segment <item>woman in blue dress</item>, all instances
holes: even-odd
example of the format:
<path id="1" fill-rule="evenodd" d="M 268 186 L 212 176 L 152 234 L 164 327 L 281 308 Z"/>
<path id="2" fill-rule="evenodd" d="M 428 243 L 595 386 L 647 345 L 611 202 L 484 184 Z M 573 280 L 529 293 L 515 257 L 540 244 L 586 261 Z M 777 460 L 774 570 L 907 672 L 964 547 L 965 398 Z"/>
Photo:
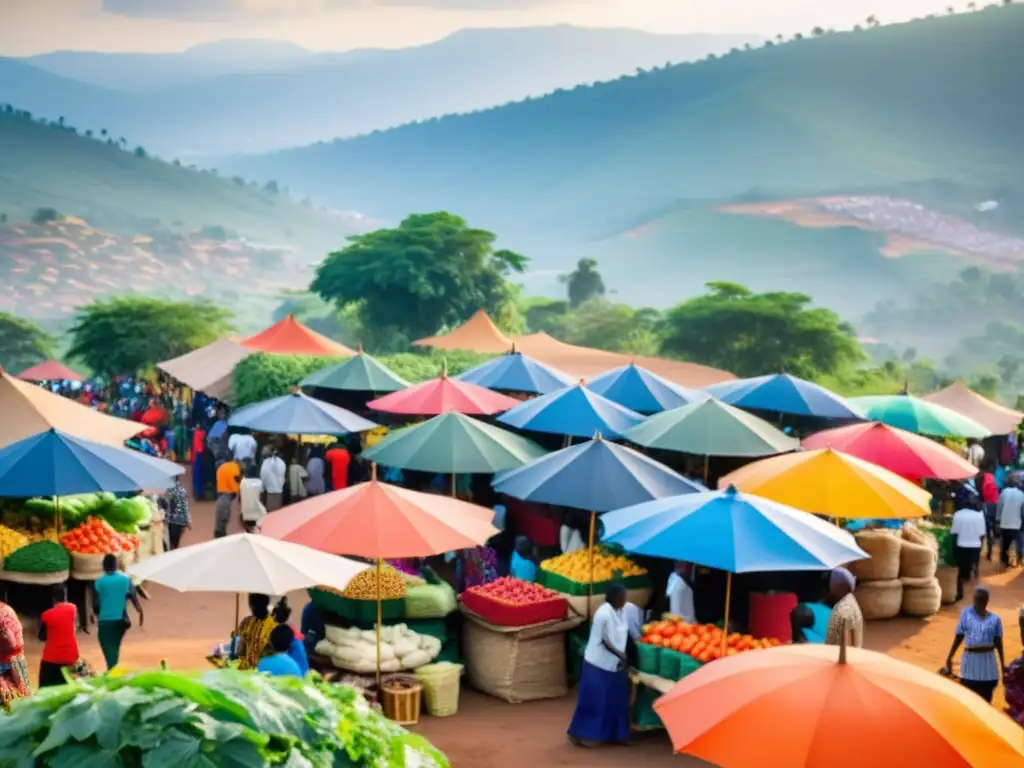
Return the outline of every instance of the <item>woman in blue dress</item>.
<path id="1" fill-rule="evenodd" d="M 965 645 L 960 667 L 960 679 L 962 684 L 991 703 L 995 689 L 1002 678 L 1002 671 L 1005 667 L 1002 622 L 998 615 L 988 611 L 989 593 L 985 587 L 978 586 L 974 591 L 973 605 L 963 609 L 955 633 L 955 637 L 942 674 L 950 675 L 954 656 L 960 646 Z"/>

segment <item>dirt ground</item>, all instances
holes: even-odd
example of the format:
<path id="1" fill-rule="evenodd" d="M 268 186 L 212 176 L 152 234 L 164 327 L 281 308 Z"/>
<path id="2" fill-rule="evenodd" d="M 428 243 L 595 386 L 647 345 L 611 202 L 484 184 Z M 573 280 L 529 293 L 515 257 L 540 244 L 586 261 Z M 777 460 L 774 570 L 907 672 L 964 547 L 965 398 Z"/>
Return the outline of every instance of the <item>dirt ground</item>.
<path id="1" fill-rule="evenodd" d="M 593 767 L 619 765 L 638 761 L 651 768 L 706 765 L 700 761 L 673 756 L 664 731 L 640 735 L 632 748 L 577 749 L 567 743 L 565 733 L 575 702 L 573 694 L 561 700 L 511 705 L 463 688 L 458 715 L 446 719 L 424 717 L 415 729 L 447 753 L 454 767 L 485 765 L 495 768 L 518 768 L 525 765 Z M 152 599 L 144 603 L 145 626 L 134 626 L 126 638 L 122 652 L 121 665 L 129 670 L 155 667 L 163 660 L 176 669 L 204 668 L 206 655 L 215 644 L 226 640 L 233 626 L 234 596 L 218 594 L 182 594 L 157 586 L 148 586 Z M 935 671 L 943 665 L 961 606 L 950 606 L 928 621 L 902 618 L 866 624 L 865 646 Z M 1024 579 L 1019 569 L 1000 574 L 992 564 L 983 563 L 983 582 L 992 589 L 992 608 L 1003 617 L 1008 661 L 1021 655 L 1021 639 L 1018 630 L 1018 610 L 1024 601 Z M 213 503 L 193 504 L 194 529 L 185 534 L 185 545 L 209 539 L 213 529 Z M 34 675 L 41 649 L 34 620 L 25 620 L 27 651 Z M 93 632 L 80 638 L 83 656 L 102 668 L 102 657 Z M 290 596 L 297 620 L 306 596 L 297 594 Z M 238 521 L 233 521 L 232 533 L 239 532 Z M 1003 704 L 1001 690 L 997 707 Z"/>

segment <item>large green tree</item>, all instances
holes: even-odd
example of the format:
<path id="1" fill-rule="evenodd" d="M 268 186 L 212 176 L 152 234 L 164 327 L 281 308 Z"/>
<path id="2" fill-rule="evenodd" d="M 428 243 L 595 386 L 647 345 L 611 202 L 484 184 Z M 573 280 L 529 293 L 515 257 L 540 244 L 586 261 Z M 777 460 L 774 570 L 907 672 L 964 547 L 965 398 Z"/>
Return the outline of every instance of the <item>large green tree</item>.
<path id="1" fill-rule="evenodd" d="M 71 333 L 72 345 L 68 355 L 82 361 L 96 373 L 108 375 L 131 374 L 210 343 L 230 330 L 231 313 L 207 301 L 183 302 L 146 297 L 116 297 L 103 301 L 97 301 L 79 309 Z"/>
<path id="2" fill-rule="evenodd" d="M 597 260 L 585 258 L 579 260 L 575 269 L 571 272 L 560 277 L 560 281 L 566 285 L 569 302 L 572 307 L 577 307 L 588 301 L 603 297 L 605 293 L 605 286 L 602 278 L 597 269 Z"/>
<path id="3" fill-rule="evenodd" d="M 733 283 L 708 283 L 708 293 L 684 302 L 667 313 L 663 325 L 663 351 L 693 361 L 728 370 L 742 377 L 762 375 L 784 370 L 797 376 L 812 378 L 829 375 L 865 359 L 851 327 L 830 310 L 812 307 L 810 297 L 802 294 L 777 292 L 756 293 Z"/>
<path id="4" fill-rule="evenodd" d="M 10 372 L 15 374 L 46 359 L 53 358 L 53 339 L 36 325 L 28 321 L 0 311 L 0 365 Z"/>
<path id="5" fill-rule="evenodd" d="M 500 322 L 515 314 L 516 286 L 507 280 L 512 273 L 521 273 L 528 259 L 509 250 L 494 250 L 495 235 L 488 231 L 470 228 L 465 220 L 448 212 L 410 215 L 395 229 L 383 229 L 349 238 L 349 246 L 328 256 L 319 268 L 309 289 L 341 308 L 356 302 L 364 332 L 376 338 L 367 341 L 376 348 L 401 346 L 398 340 L 411 341 L 461 322 L 481 307 Z M 382 339 L 392 339 L 392 344 L 382 343 Z"/>

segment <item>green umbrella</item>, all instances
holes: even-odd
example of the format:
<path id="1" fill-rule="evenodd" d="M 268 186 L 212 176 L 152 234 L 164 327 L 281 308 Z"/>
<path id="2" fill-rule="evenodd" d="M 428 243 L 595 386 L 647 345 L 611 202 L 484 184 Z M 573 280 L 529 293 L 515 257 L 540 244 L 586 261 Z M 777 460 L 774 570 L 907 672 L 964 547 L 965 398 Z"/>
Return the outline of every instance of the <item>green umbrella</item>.
<path id="1" fill-rule="evenodd" d="M 799 441 L 787 435 L 767 422 L 751 414 L 712 398 L 656 414 L 622 434 L 625 439 L 644 447 L 707 456 L 760 457 L 796 450 L 799 446 Z"/>
<path id="2" fill-rule="evenodd" d="M 300 386 L 310 388 L 314 387 L 342 391 L 367 391 L 377 393 L 390 393 L 407 388 L 411 385 L 373 357 L 363 352 L 361 346 L 358 354 L 339 364 L 325 368 L 311 374 L 301 381 Z"/>
<path id="3" fill-rule="evenodd" d="M 394 432 L 363 453 L 363 458 L 385 466 L 418 471 L 455 474 L 488 473 L 519 467 L 545 455 L 546 451 L 532 441 L 483 422 L 455 412 L 446 412 L 419 424 Z"/>
<path id="4" fill-rule="evenodd" d="M 902 395 L 868 396 L 852 398 L 848 401 L 868 419 L 910 432 L 934 437 L 984 438 L 992 433 L 978 422 L 943 406 L 908 395 Z"/>

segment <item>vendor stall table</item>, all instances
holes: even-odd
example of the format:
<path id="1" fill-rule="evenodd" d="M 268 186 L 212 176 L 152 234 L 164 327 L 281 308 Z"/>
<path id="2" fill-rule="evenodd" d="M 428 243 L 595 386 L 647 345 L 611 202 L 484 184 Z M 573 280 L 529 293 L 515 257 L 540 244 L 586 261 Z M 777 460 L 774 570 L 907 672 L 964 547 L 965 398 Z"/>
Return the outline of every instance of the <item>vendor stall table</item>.
<path id="1" fill-rule="evenodd" d="M 653 709 L 653 703 L 662 695 L 670 691 L 676 683 L 670 680 L 631 669 L 630 674 L 631 687 L 630 692 L 630 722 L 632 730 L 641 732 L 664 729 L 660 719 Z"/>

